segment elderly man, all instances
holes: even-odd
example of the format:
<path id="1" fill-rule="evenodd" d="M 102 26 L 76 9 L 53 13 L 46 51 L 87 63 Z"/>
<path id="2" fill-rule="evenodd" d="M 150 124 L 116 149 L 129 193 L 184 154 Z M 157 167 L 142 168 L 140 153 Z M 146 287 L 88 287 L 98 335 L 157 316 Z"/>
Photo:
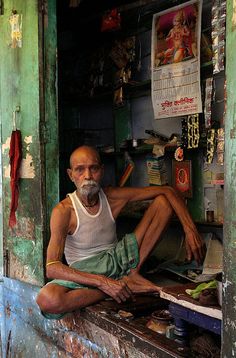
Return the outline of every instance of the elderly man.
<path id="1" fill-rule="evenodd" d="M 37 302 L 44 315 L 49 318 L 61 318 L 64 314 L 95 303 L 109 296 L 120 303 L 132 298 L 134 293 L 158 292 L 161 288 L 140 275 L 139 270 L 146 259 L 155 246 L 172 215 L 174 211 L 182 224 L 186 237 L 186 250 L 188 259 L 194 258 L 199 263 L 204 257 L 204 244 L 193 222 L 183 201 L 171 187 L 163 186 L 138 188 L 124 187 L 126 188 L 112 187 L 102 189 L 99 184 L 102 178 L 104 169 L 98 153 L 94 148 L 87 146 L 81 146 L 72 153 L 70 159 L 70 167 L 67 171 L 70 178 L 76 187 L 75 193 L 70 194 L 53 209 L 50 222 L 51 236 L 47 251 L 46 275 L 50 279 L 54 279 L 41 289 L 37 298 Z M 121 240 L 117 242 L 115 221 L 121 211 L 128 202 L 152 199 L 151 203 L 133 233 L 128 234 Z M 63 264 L 63 253 L 65 255 L 68 265 Z"/>

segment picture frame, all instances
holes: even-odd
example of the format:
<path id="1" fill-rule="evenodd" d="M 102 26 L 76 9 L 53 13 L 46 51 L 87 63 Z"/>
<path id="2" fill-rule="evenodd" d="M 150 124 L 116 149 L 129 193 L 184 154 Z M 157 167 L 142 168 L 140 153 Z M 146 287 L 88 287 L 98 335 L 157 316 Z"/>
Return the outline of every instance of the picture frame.
<path id="1" fill-rule="evenodd" d="M 172 163 L 172 184 L 173 188 L 177 190 L 183 197 L 188 198 L 192 198 L 193 193 L 192 192 L 192 165 L 191 160 L 179 161 L 173 160 Z"/>

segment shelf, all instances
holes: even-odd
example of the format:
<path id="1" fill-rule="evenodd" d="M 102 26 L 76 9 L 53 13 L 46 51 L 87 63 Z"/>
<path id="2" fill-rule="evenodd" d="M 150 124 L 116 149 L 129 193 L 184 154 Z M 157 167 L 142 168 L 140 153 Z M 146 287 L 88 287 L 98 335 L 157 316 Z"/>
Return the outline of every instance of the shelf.
<path id="1" fill-rule="evenodd" d="M 107 153 L 102 151 L 100 153 L 101 156 L 109 157 L 124 156 L 125 152 L 127 152 L 131 155 L 135 155 L 146 154 L 151 153 L 153 148 L 153 145 L 144 145 L 139 147 L 133 148 L 129 148 L 123 149 L 119 151 L 111 152 Z"/>
<path id="2" fill-rule="evenodd" d="M 102 87 L 96 87 L 94 90 L 94 95 L 89 97 L 88 93 L 86 94 L 77 93 L 68 95 L 68 93 L 60 94 L 60 97 L 63 97 L 63 103 L 75 103 L 79 104 L 82 101 L 86 101 L 86 102 L 104 99 L 113 100 L 114 89 L 112 85 L 108 84 L 107 86 Z M 139 97 L 150 95 L 151 87 L 151 79 L 141 81 L 134 81 L 132 80 L 127 83 L 123 83 L 124 99 Z M 213 65 L 212 61 L 201 63 L 200 68 L 203 70 L 210 69 Z"/>
<path id="3" fill-rule="evenodd" d="M 146 154 L 152 153 L 154 144 L 144 144 L 137 147 L 129 147 L 125 149 L 121 149 L 120 151 L 108 152 L 108 153 L 101 151 L 100 153 L 101 155 L 110 156 L 120 156 L 124 155 L 125 152 L 127 152 L 131 155 Z M 175 151 L 177 147 L 176 145 L 167 145 L 166 144 L 164 156 L 166 152 L 175 152 Z M 191 150 L 193 149 L 188 149 L 188 151 Z"/>

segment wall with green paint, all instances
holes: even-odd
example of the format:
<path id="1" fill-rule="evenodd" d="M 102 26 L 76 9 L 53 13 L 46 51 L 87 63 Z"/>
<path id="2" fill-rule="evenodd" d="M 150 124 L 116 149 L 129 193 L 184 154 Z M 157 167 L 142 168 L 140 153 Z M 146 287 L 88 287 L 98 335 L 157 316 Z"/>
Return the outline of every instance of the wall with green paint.
<path id="1" fill-rule="evenodd" d="M 6 270 L 5 274 L 13 278 L 39 285 L 44 284 L 44 252 L 47 240 L 46 230 L 47 216 L 58 198 L 58 166 L 56 96 L 55 86 L 56 80 L 56 51 L 55 20 L 56 16 L 55 1 L 50 1 L 48 6 L 42 6 L 41 1 L 35 0 L 28 2 L 21 0 L 5 0 L 3 13 L 0 17 L 1 32 L 0 37 L 0 62 L 1 68 L 0 95 L 2 153 L 3 187 L 3 245 L 7 260 L 5 262 Z M 8 224 L 10 201 L 11 203 L 9 152 L 11 133 L 13 129 L 13 113 L 18 105 L 21 109 L 16 115 L 16 123 L 22 134 L 22 158 L 19 185 L 19 201 L 17 211 L 17 225 L 11 229 Z M 22 28 L 22 47 L 12 47 L 11 30 L 9 19 L 13 9 L 19 16 L 19 21 Z M 43 32 L 48 47 L 47 58 L 47 68 L 44 67 Z M 53 21 L 49 21 L 51 16 Z"/>

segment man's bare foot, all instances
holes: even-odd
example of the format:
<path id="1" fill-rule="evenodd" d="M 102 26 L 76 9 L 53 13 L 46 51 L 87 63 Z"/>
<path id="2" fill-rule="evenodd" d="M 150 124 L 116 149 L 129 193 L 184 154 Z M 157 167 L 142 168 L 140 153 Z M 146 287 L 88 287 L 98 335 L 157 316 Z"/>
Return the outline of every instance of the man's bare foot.
<path id="1" fill-rule="evenodd" d="M 126 283 L 130 289 L 133 293 L 149 293 L 160 292 L 161 287 L 160 287 L 156 285 L 150 281 L 141 276 L 140 274 L 136 273 L 132 273 L 123 278 Z"/>

